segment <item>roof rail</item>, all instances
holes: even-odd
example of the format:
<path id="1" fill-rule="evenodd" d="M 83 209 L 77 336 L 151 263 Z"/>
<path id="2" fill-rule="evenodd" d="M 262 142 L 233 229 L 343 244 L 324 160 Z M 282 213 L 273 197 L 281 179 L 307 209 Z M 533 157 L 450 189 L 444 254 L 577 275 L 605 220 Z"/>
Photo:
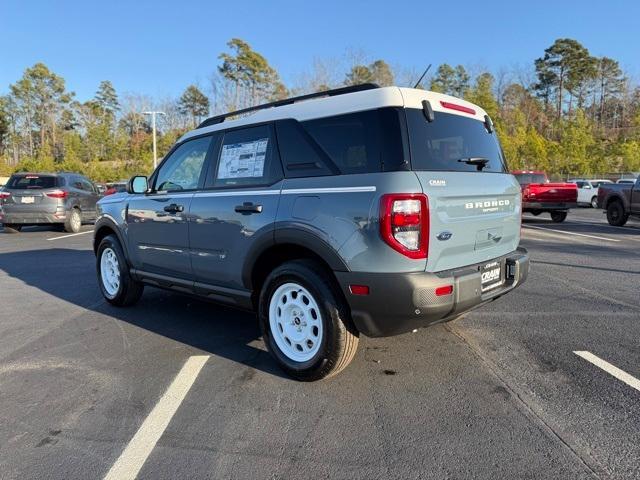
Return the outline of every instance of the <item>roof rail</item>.
<path id="1" fill-rule="evenodd" d="M 308 94 L 259 105 L 231 112 L 208 118 L 199 124 L 197 128 L 201 128 L 222 123 L 229 117 L 240 115 L 260 110 L 287 105 L 315 98 L 328 97 L 368 90 L 380 88 L 376 83 L 365 83 L 360 85 L 349 86 Z"/>

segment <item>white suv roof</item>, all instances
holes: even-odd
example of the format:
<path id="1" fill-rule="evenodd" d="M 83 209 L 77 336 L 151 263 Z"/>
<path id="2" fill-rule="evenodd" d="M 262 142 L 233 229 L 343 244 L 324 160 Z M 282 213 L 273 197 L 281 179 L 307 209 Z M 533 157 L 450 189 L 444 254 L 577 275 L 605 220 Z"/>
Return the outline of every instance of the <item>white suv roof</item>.
<path id="1" fill-rule="evenodd" d="M 422 109 L 422 101 L 427 100 L 434 111 L 464 116 L 484 121 L 486 113 L 483 109 L 472 103 L 452 96 L 430 91 L 392 86 L 376 88 L 333 96 L 314 98 L 290 104 L 257 110 L 249 115 L 244 117 L 196 129 L 187 133 L 181 137 L 180 141 L 196 135 L 234 127 L 275 120 L 291 118 L 301 121 L 386 107 L 398 107 Z"/>

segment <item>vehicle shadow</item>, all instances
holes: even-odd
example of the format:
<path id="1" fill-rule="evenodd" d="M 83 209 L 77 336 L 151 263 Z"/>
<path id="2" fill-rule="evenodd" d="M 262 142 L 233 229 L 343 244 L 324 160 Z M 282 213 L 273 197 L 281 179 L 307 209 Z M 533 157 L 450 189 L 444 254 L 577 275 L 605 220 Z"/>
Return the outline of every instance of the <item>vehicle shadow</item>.
<path id="1" fill-rule="evenodd" d="M 130 324 L 192 347 L 283 378 L 289 378 L 277 368 L 267 352 L 250 344 L 261 338 L 255 314 L 221 306 L 190 296 L 149 287 L 145 291 L 139 303 L 132 307 L 122 308 L 115 307 L 102 300 L 97 282 L 95 270 L 95 257 L 90 250 L 56 248 L 5 253 L 0 254 L 0 267 L 6 274 L 59 299 Z"/>

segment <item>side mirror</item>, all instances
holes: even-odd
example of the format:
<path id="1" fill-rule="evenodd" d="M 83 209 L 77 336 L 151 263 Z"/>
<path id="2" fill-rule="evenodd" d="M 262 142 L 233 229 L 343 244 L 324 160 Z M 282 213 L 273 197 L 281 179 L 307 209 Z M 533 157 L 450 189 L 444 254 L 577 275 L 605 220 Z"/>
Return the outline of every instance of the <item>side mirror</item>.
<path id="1" fill-rule="evenodd" d="M 127 186 L 127 193 L 134 194 L 140 194 L 148 192 L 148 180 L 146 176 L 134 176 L 128 181 Z"/>

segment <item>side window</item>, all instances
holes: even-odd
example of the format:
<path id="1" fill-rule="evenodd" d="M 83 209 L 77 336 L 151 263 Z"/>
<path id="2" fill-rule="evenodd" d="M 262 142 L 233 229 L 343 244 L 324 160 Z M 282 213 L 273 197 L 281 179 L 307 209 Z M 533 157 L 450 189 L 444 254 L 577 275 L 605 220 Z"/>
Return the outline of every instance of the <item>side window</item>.
<path id="1" fill-rule="evenodd" d="M 216 172 L 213 181 L 213 187 L 227 187 L 265 185 L 273 183 L 282 176 L 271 127 L 267 125 L 252 127 L 225 132 L 219 153 Z"/>
<path id="2" fill-rule="evenodd" d="M 390 108 L 385 108 L 311 120 L 301 123 L 308 133 L 329 157 L 342 174 L 369 173 L 400 170 L 408 168 L 407 149 L 405 145 L 406 139 L 402 137 L 404 129 L 401 113 L 398 109 Z"/>
<path id="3" fill-rule="evenodd" d="M 84 189 L 81 178 L 79 177 L 73 177 L 72 184 L 73 187 L 80 190 L 84 190 Z"/>
<path id="4" fill-rule="evenodd" d="M 211 141 L 211 137 L 207 136 L 187 141 L 174 150 L 169 157 L 162 165 L 155 179 L 155 191 L 175 191 L 196 189 L 198 186 L 203 167 Z"/>
<path id="5" fill-rule="evenodd" d="M 90 192 L 94 193 L 95 191 L 93 186 L 92 183 L 85 178 L 82 178 L 81 181 L 82 185 L 82 189 L 88 192 Z"/>
<path id="6" fill-rule="evenodd" d="M 276 122 L 276 129 L 279 149 L 286 178 L 295 178 L 319 176 L 325 176 L 339 173 L 339 171 L 328 156 L 306 132 L 299 122 L 295 120 L 289 119 Z"/>

